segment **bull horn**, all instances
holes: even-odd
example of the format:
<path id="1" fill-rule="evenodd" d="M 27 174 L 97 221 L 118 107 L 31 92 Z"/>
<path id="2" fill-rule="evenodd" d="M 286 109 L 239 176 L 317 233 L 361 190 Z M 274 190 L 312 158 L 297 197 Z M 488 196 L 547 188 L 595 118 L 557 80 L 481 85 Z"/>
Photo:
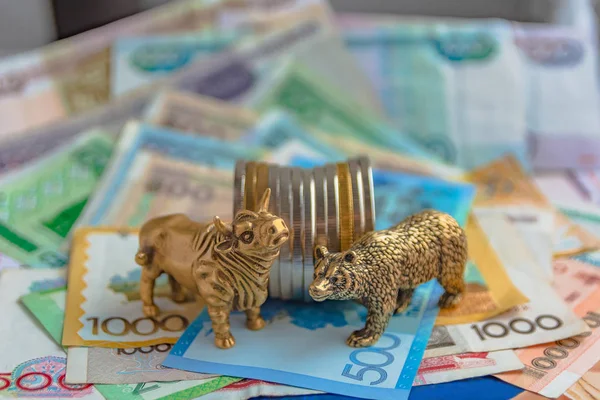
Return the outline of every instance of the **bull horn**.
<path id="1" fill-rule="evenodd" d="M 271 193 L 271 189 L 267 188 L 264 193 L 259 203 L 259 212 L 266 212 L 268 211 L 270 198 Z"/>
<path id="2" fill-rule="evenodd" d="M 213 221 L 215 226 L 218 231 L 227 236 L 228 236 L 232 233 L 232 229 L 229 225 L 224 223 L 218 216 L 215 216 Z"/>

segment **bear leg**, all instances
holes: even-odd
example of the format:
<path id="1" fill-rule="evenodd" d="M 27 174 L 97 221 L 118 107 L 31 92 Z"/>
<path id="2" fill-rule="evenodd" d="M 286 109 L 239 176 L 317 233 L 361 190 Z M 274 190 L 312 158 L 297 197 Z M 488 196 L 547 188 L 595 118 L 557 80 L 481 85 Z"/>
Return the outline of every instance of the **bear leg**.
<path id="1" fill-rule="evenodd" d="M 413 292 L 414 294 L 414 289 L 399 289 L 396 302 L 396 307 L 393 314 L 397 314 L 403 312 L 408 306 L 409 305 L 412 298 Z"/>
<path id="2" fill-rule="evenodd" d="M 465 285 L 462 276 L 458 277 L 446 278 L 438 279 L 438 280 L 442 286 L 445 290 L 445 291 L 440 297 L 438 304 L 440 308 L 447 308 L 455 306 L 460 302 L 465 289 Z"/>

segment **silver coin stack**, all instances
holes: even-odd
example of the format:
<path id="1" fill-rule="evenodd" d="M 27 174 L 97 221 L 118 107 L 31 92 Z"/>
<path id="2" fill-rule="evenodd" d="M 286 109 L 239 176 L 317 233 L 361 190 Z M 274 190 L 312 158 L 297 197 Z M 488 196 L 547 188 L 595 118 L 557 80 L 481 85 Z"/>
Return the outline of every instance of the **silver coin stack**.
<path id="1" fill-rule="evenodd" d="M 314 245 L 326 245 L 331 253 L 347 250 L 351 244 L 365 233 L 374 230 L 375 222 L 375 211 L 372 172 L 369 159 L 365 157 L 357 157 L 341 163 L 333 163 L 310 169 L 281 166 L 267 163 L 241 160 L 236 163 L 234 187 L 234 214 L 243 209 L 255 210 L 260 197 L 267 188 L 271 189 L 269 211 L 283 218 L 290 231 L 290 238 L 282 248 L 279 257 L 272 266 L 269 282 L 269 297 L 288 300 L 312 301 L 308 293 L 308 288 L 313 279 L 314 267 Z"/>

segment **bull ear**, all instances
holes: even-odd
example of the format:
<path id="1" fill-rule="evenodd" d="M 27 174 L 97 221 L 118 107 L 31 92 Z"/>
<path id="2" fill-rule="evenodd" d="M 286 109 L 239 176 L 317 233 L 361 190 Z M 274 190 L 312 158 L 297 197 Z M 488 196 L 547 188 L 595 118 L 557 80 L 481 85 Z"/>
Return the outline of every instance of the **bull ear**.
<path id="1" fill-rule="evenodd" d="M 217 216 L 215 216 L 213 221 L 216 228 L 219 232 L 226 236 L 231 236 L 233 231 L 233 229 L 230 225 L 225 223 Z"/>
<path id="2" fill-rule="evenodd" d="M 326 246 L 317 246 L 315 249 L 315 256 L 316 260 L 319 260 L 325 257 L 329 254 L 328 250 Z"/>
<path id="3" fill-rule="evenodd" d="M 259 203 L 259 207 L 258 212 L 266 212 L 268 211 L 270 198 L 271 193 L 271 189 L 267 188 L 264 193 Z"/>

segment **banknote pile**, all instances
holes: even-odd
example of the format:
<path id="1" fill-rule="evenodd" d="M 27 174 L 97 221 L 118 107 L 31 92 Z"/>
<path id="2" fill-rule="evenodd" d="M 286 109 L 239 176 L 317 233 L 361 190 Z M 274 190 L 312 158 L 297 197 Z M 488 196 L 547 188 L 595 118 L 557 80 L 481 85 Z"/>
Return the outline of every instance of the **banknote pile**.
<path id="1" fill-rule="evenodd" d="M 542 25 L 523 25 L 505 20 L 407 19 L 389 15 L 337 13 L 322 0 L 186 0 L 173 2 L 22 55 L 0 60 L 0 310 L 0 398 L 171 399 L 325 398 L 412 399 L 427 398 L 525 398 L 598 399 L 600 391 L 600 220 L 598 173 L 600 166 L 600 120 L 595 46 L 573 31 L 547 33 Z M 159 315 L 146 316 L 140 291 L 142 268 L 135 261 L 141 224 L 154 217 L 181 212 L 196 221 L 231 220 L 239 209 L 255 208 L 266 189 L 271 189 L 270 211 L 284 218 L 291 235 L 269 273 L 269 298 L 260 309 L 267 326 L 258 332 L 246 329 L 244 313 L 232 312 L 229 324 L 238 344 L 229 350 L 216 349 L 209 315 L 201 300 L 163 274 L 152 288 Z M 469 247 L 463 299 L 455 308 L 437 308 L 442 289 L 435 279 L 418 287 L 406 311 L 393 316 L 384 335 L 375 346 L 357 349 L 346 346 L 345 339 L 368 319 L 366 307 L 352 301 L 313 302 L 306 289 L 314 277 L 314 244 L 326 244 L 331 251 L 345 251 L 366 232 L 385 229 L 426 208 L 450 213 L 466 231 Z"/>

